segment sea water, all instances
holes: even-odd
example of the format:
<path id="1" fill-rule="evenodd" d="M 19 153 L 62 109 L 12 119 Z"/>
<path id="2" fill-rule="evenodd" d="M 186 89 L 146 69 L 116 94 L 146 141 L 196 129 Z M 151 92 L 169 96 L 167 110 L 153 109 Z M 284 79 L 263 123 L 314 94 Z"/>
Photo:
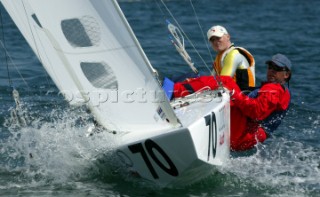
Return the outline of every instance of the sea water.
<path id="1" fill-rule="evenodd" d="M 320 110 L 319 104 L 320 90 L 319 86 L 320 72 L 319 66 L 320 58 L 320 1 L 278 0 L 269 1 L 257 0 L 173 0 L 163 1 L 174 17 L 174 19 L 159 0 L 143 0 L 137 1 L 121 0 L 119 3 L 151 63 L 162 75 L 170 77 L 191 71 L 171 44 L 166 26 L 167 18 L 175 25 L 177 21 L 187 36 L 186 47 L 197 68 L 204 74 L 208 73 L 215 55 L 205 39 L 206 31 L 213 25 L 222 25 L 227 28 L 235 45 L 245 47 L 254 55 L 256 62 L 256 72 L 258 84 L 266 78 L 266 61 L 275 53 L 283 53 L 291 59 L 293 66 L 293 75 L 290 85 L 292 93 L 292 102 L 288 115 L 272 137 L 252 150 L 242 153 L 232 153 L 232 157 L 226 165 L 212 171 L 208 178 L 189 186 L 178 188 L 159 188 L 129 177 L 120 170 L 114 163 L 112 152 L 117 143 L 114 133 L 101 132 L 89 137 L 88 131 L 94 122 L 92 117 L 84 107 L 71 107 L 63 98 L 6 12 L 1 6 L 2 21 L 1 28 L 1 38 L 12 61 L 5 58 L 5 49 L 1 48 L 0 75 L 0 196 L 300 196 L 320 196 L 320 136 L 319 132 Z M 20 92 L 20 108 L 17 109 L 12 94 L 12 86 Z"/>

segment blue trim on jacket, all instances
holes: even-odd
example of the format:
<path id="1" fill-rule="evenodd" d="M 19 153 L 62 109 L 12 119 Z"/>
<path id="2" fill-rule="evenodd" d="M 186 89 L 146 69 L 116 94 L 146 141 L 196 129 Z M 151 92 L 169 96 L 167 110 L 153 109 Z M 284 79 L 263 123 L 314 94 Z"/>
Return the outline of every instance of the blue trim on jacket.
<path id="1" fill-rule="evenodd" d="M 286 115 L 289 108 L 290 107 L 291 99 L 287 109 L 282 111 L 276 111 L 271 114 L 265 119 L 261 121 L 260 120 L 261 127 L 263 127 L 265 131 L 268 135 L 272 134 L 278 127 L 281 123 L 283 119 Z M 248 94 L 248 97 L 252 98 L 256 98 L 260 89 L 260 87 L 255 89 Z M 291 96 L 291 94 L 290 90 L 286 87 L 283 88 L 288 89 L 289 92 Z"/>

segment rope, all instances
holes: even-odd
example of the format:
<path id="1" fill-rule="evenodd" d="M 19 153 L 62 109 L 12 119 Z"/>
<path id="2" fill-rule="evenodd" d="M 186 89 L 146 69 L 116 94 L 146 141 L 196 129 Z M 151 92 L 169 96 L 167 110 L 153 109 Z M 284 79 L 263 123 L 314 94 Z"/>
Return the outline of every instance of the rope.
<path id="1" fill-rule="evenodd" d="M 206 68 L 207 68 L 210 73 L 212 73 L 211 70 L 196 48 L 193 43 L 189 38 L 185 32 L 183 30 L 179 23 L 176 19 L 172 13 L 163 1 L 164 0 L 161 0 L 162 3 L 165 8 L 174 21 L 177 25 L 181 31 L 182 33 L 186 38 L 189 42 L 196 53 L 204 64 Z"/>
<path id="2" fill-rule="evenodd" d="M 180 25 L 176 19 L 173 15 L 172 13 L 162 0 L 161 1 L 163 5 L 166 9 L 167 11 L 173 19 L 181 31 L 182 33 L 187 39 L 193 48 L 204 64 L 205 66 L 208 70 L 210 74 L 214 77 L 218 84 L 220 88 L 224 88 L 223 87 L 220 77 L 219 78 L 219 73 L 215 70 L 216 75 L 215 75 L 206 63 L 195 47 L 192 42 L 183 30 Z M 212 60 L 213 60 L 213 57 L 210 51 L 210 49 L 208 45 L 208 40 L 207 42 L 206 37 L 203 31 L 197 14 L 193 4 L 192 1 L 193 0 L 190 0 L 190 3 L 197 21 L 199 27 L 202 33 L 202 36 L 204 40 L 206 47 L 207 45 L 208 52 Z"/>
<path id="3" fill-rule="evenodd" d="M 185 61 L 196 74 L 198 74 L 198 70 L 194 67 L 194 64 L 191 59 L 189 55 L 185 49 L 184 41 L 184 37 L 181 35 L 181 31 L 177 27 L 173 25 L 168 21 L 168 29 L 173 37 L 171 40 L 176 49 L 183 58 Z"/>

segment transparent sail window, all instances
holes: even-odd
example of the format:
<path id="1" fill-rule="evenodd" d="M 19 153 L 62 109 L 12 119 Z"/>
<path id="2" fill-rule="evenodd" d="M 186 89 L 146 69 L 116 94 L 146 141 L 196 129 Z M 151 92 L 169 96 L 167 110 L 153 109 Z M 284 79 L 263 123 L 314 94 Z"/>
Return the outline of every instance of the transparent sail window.
<path id="1" fill-rule="evenodd" d="M 83 72 L 86 77 L 94 87 L 98 88 L 109 89 L 117 89 L 118 87 L 118 83 L 115 75 L 110 66 L 109 67 L 106 63 L 94 62 L 82 62 L 80 65 Z"/>
<path id="2" fill-rule="evenodd" d="M 100 29 L 99 25 L 96 20 L 92 17 L 88 16 L 83 17 L 79 19 L 79 18 L 68 19 L 61 21 L 61 27 L 64 35 L 70 44 L 74 47 L 89 47 L 94 46 L 99 44 L 101 38 L 100 33 Z"/>

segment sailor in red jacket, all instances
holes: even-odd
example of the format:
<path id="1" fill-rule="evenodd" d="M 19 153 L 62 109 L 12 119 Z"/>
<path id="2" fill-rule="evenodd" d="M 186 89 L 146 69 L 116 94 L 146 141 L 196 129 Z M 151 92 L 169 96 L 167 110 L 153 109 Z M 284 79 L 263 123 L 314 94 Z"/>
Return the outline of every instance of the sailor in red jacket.
<path id="1" fill-rule="evenodd" d="M 237 151 L 247 150 L 253 148 L 258 142 L 262 142 L 279 126 L 289 107 L 291 95 L 286 84 L 291 79 L 291 62 L 287 57 L 281 54 L 277 54 L 265 63 L 268 65 L 267 74 L 267 82 L 262 83 L 261 87 L 251 92 L 248 96 L 242 93 L 237 85 L 231 77 L 221 76 L 220 79 L 224 86 L 233 92 L 231 104 L 231 131 L 230 142 L 232 150 Z M 219 86 L 213 76 L 203 76 L 201 77 L 192 79 L 174 84 L 174 97 L 186 96 L 194 91 L 198 91 L 204 89 L 215 89 Z"/>

